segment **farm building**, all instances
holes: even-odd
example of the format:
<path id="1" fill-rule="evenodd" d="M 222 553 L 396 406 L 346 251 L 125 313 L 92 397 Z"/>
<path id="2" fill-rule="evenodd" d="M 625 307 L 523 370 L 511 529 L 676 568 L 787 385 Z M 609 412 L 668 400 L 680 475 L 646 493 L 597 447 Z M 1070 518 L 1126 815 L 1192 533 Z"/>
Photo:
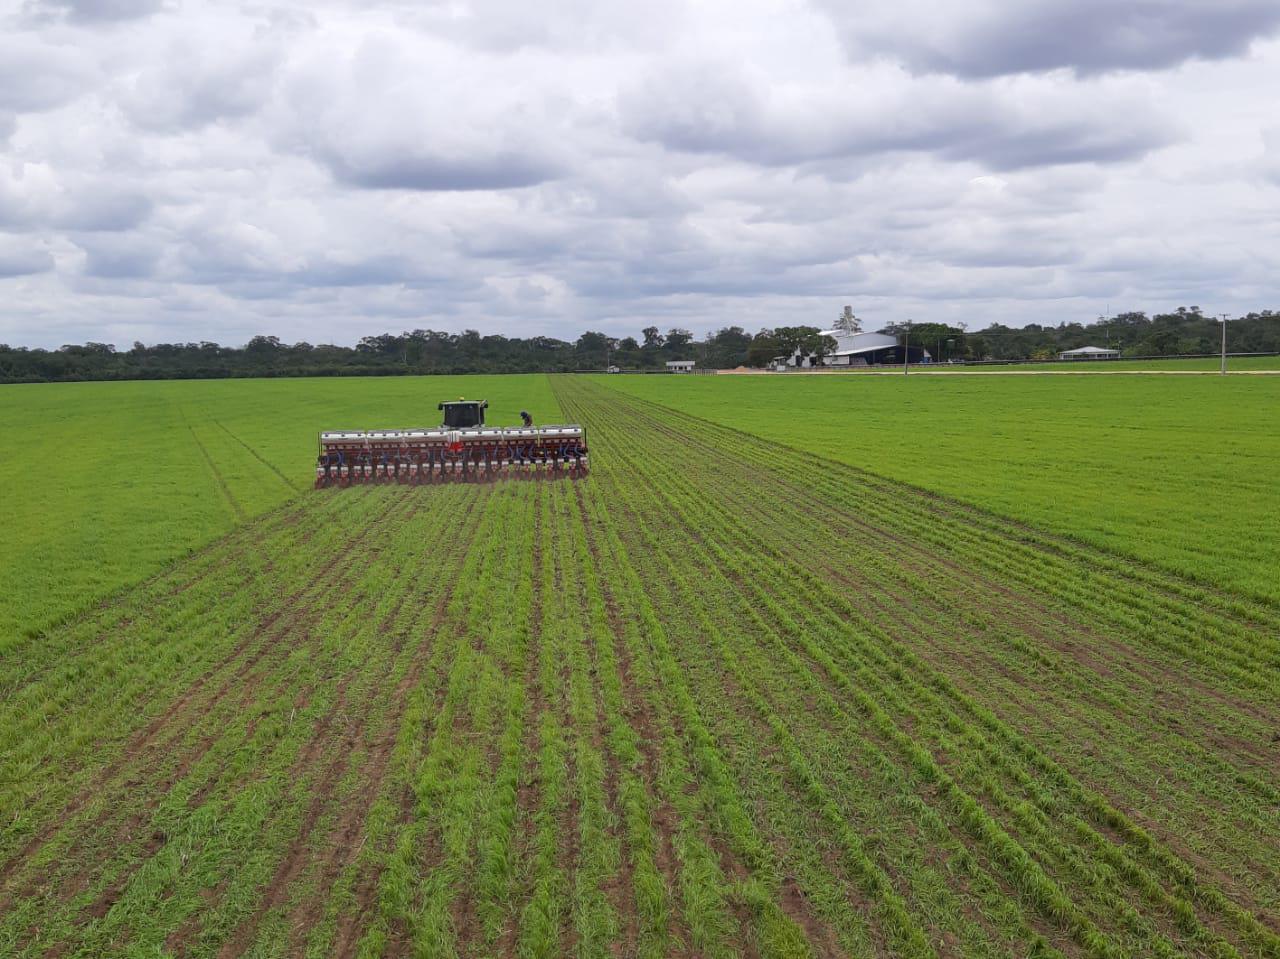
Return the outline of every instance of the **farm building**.
<path id="1" fill-rule="evenodd" d="M 901 354 L 898 338 L 887 334 L 864 332 L 851 333 L 839 329 L 823 331 L 823 335 L 832 337 L 837 343 L 837 349 L 825 358 L 825 366 L 861 366 L 889 362 L 900 362 Z"/>
<path id="2" fill-rule="evenodd" d="M 677 360 L 675 361 L 667 361 L 665 364 L 668 372 L 675 373 L 692 373 L 695 367 L 695 361 L 691 360 Z"/>
<path id="3" fill-rule="evenodd" d="M 832 337 L 837 343 L 837 349 L 821 358 L 798 350 L 793 355 L 777 358 L 777 363 L 792 367 L 804 368 L 820 366 L 841 367 L 902 363 L 902 350 L 898 337 L 889 334 L 856 332 L 834 329 L 822 331 L 822 335 Z M 930 362 L 932 358 L 928 351 L 917 345 L 911 345 L 909 349 L 912 363 Z"/>
<path id="4" fill-rule="evenodd" d="M 1117 359 L 1121 356 L 1120 350 L 1090 346 L 1059 352 L 1059 360 L 1094 360 Z"/>

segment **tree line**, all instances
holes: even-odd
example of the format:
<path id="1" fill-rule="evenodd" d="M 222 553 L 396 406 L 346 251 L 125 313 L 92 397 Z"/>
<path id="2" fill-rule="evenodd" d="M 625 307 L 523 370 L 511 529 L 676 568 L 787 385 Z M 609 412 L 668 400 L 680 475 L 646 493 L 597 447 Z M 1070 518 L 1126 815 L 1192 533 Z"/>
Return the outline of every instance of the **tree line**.
<path id="1" fill-rule="evenodd" d="M 589 330 L 572 342 L 544 336 L 521 338 L 482 334 L 475 330 L 453 333 L 421 329 L 366 337 L 353 347 L 303 342 L 288 344 L 273 336 L 255 336 L 241 348 L 209 342 L 135 344 L 127 350 L 97 341 L 50 350 L 0 345 L 0 383 L 133 379 L 551 372 L 606 369 L 660 371 L 670 360 L 692 360 L 705 368 L 763 367 L 776 357 L 795 353 L 824 354 L 835 346 L 816 326 L 775 327 L 748 334 L 741 326 L 727 326 L 698 341 L 687 329 L 673 328 L 664 333 L 650 325 L 638 337 L 615 337 Z M 994 323 L 972 332 L 965 327 L 927 322 L 881 329 L 928 351 L 935 361 L 1011 361 L 1055 358 L 1058 352 L 1088 345 L 1114 348 L 1129 357 L 1170 356 L 1213 353 L 1219 348 L 1220 322 L 1194 306 L 1149 317 L 1143 312 L 1126 312 L 1090 323 L 1013 328 Z M 1228 344 L 1230 352 L 1280 353 L 1280 313 L 1266 310 L 1229 321 Z"/>

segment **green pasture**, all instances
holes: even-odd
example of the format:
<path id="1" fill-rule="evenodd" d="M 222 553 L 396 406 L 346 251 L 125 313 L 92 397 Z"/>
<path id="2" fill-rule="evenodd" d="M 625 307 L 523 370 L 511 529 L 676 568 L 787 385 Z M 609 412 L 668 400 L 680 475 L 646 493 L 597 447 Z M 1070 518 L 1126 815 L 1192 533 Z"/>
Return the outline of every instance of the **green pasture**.
<path id="1" fill-rule="evenodd" d="M 1121 552 L 1209 583 L 1228 586 L 1280 602 L 1280 377 L 1089 376 L 780 376 L 598 377 L 613 388 L 788 445 L 984 507 L 992 511 Z"/>
<path id="2" fill-rule="evenodd" d="M 544 375 L 417 378 L 351 378 L 44 384 L 0 387 L 0 429 L 14 452 L 0 464 L 0 488 L 5 494 L 5 548 L 0 554 L 0 641 L 43 628 L 140 579 L 311 486 L 317 433 L 323 429 L 396 427 L 439 424 L 437 402 L 461 396 L 490 399 L 489 422 L 517 423 L 520 409 L 529 409 L 543 423 L 558 410 Z"/>
<path id="3" fill-rule="evenodd" d="M 1220 359 L 1216 357 L 1197 357 L 1193 358 L 1170 358 L 1146 360 L 1066 361 L 1034 363 L 948 366 L 944 364 L 933 366 L 934 369 L 945 369 L 949 372 L 979 372 L 983 370 L 994 370 L 999 371 L 1018 370 L 1041 371 L 1045 370 L 1078 373 L 1161 370 L 1166 371 L 1216 372 L 1220 370 Z M 1280 371 L 1280 356 L 1258 356 L 1232 357 L 1228 356 L 1228 372 L 1253 371 Z"/>
<path id="4" fill-rule="evenodd" d="M 977 505 L 1216 584 L 1280 601 L 1280 513 L 1278 509 L 1280 379 L 1268 377 L 1054 376 L 875 377 L 857 376 L 615 377 L 597 379 L 618 390 Z M 31 385 L 0 388 L 0 425 L 16 453 L 0 464 L 0 488 L 6 492 L 6 548 L 0 555 L 0 647 L 6 638 L 46 628 L 311 487 L 315 434 L 320 429 L 434 424 L 440 398 L 488 397 L 490 422 L 511 424 L 525 407 L 542 423 L 559 417 L 547 377 L 532 375 L 420 378 L 235 380 Z M 697 455 L 673 448 L 667 456 Z"/>

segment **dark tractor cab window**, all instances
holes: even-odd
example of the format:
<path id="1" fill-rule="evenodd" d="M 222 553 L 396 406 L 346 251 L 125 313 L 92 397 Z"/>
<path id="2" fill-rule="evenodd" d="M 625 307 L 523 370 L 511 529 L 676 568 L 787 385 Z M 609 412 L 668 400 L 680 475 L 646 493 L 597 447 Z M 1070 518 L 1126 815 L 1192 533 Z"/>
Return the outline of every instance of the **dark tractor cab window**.
<path id="1" fill-rule="evenodd" d="M 443 411 L 443 427 L 453 429 L 465 429 L 484 425 L 484 410 L 487 406 L 487 401 L 460 401 L 440 403 L 438 408 Z"/>

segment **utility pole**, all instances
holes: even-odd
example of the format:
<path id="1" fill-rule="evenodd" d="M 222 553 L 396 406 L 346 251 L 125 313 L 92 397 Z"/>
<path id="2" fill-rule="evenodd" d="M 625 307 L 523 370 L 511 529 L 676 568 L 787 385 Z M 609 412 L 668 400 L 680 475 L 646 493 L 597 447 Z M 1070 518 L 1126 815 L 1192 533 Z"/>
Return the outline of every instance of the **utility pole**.
<path id="1" fill-rule="evenodd" d="M 1221 345 L 1221 364 L 1220 371 L 1221 375 L 1226 375 L 1227 371 L 1227 335 L 1226 337 L 1228 313 L 1220 314 L 1222 324 Z"/>
<path id="2" fill-rule="evenodd" d="M 905 325 L 904 350 L 904 376 L 909 374 L 909 338 L 912 321 L 909 317 Z"/>

